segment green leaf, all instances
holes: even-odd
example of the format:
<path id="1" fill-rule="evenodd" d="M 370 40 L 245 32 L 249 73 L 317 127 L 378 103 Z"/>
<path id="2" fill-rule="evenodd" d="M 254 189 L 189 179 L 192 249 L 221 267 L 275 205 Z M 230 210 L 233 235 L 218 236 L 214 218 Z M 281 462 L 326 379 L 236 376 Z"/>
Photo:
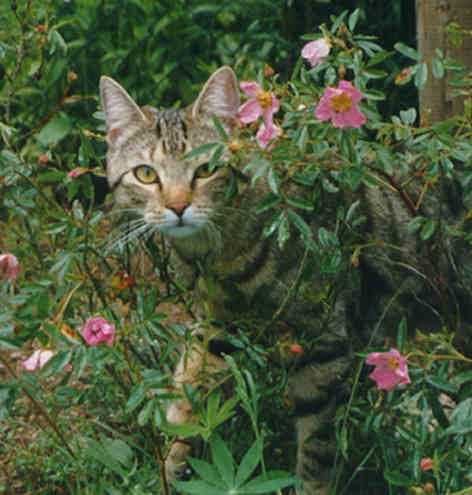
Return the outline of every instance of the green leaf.
<path id="1" fill-rule="evenodd" d="M 222 439 L 217 433 L 211 436 L 210 445 L 213 462 L 221 476 L 228 486 L 233 486 L 235 471 L 234 461 L 230 451 Z"/>
<path id="2" fill-rule="evenodd" d="M 398 471 L 385 471 L 384 474 L 385 479 L 395 486 L 411 486 L 414 484 L 414 480 L 412 480 Z"/>
<path id="3" fill-rule="evenodd" d="M 108 468 L 111 471 L 121 475 L 126 480 L 126 472 L 121 466 L 119 462 L 103 447 L 101 443 L 91 438 L 87 438 L 86 456 L 94 459 L 98 461 Z"/>
<path id="4" fill-rule="evenodd" d="M 414 83 L 416 87 L 420 90 L 424 89 L 424 88 L 426 84 L 428 75 L 428 70 L 427 65 L 428 64 L 424 63 L 419 64 L 419 65 L 414 78 Z"/>
<path id="5" fill-rule="evenodd" d="M 434 233 L 436 228 L 436 224 L 435 220 L 431 219 L 430 219 L 428 220 L 427 220 L 422 229 L 420 235 L 423 240 L 428 240 Z"/>
<path id="6" fill-rule="evenodd" d="M 300 197 L 301 198 L 287 196 L 286 198 L 285 198 L 288 203 L 297 208 L 302 209 L 306 211 L 313 211 L 314 207 L 313 203 L 305 199 Z"/>
<path id="7" fill-rule="evenodd" d="M 196 481 L 178 482 L 174 482 L 174 486 L 179 490 L 193 495 L 221 495 L 225 493 L 225 489 L 221 486 L 217 487 L 205 481 L 201 480 Z"/>
<path id="8" fill-rule="evenodd" d="M 243 458 L 239 466 L 236 476 L 235 484 L 238 487 L 246 481 L 251 475 L 259 463 L 260 459 L 260 452 L 259 443 L 257 439 L 246 453 Z"/>
<path id="9" fill-rule="evenodd" d="M 288 215 L 297 229 L 301 232 L 302 235 L 306 237 L 310 237 L 312 233 L 310 227 L 300 215 L 294 211 L 288 208 L 287 213 Z"/>
<path id="10" fill-rule="evenodd" d="M 219 143 L 206 143 L 196 148 L 183 156 L 182 160 L 188 160 L 197 156 L 208 153 L 214 149 L 215 147 L 219 146 Z"/>
<path id="11" fill-rule="evenodd" d="M 218 133 L 222 139 L 226 141 L 229 139 L 228 135 L 225 130 L 219 119 L 214 115 L 212 115 L 212 119 L 214 124 L 216 128 Z"/>
<path id="12" fill-rule="evenodd" d="M 127 443 L 120 439 L 105 438 L 102 442 L 105 451 L 112 457 L 125 467 L 129 467 L 133 462 L 134 454 L 132 450 Z"/>
<path id="13" fill-rule="evenodd" d="M 417 61 L 420 60 L 420 56 L 416 50 L 404 44 L 404 43 L 399 42 L 394 45 L 395 49 L 402 54 L 407 57 Z"/>
<path id="14" fill-rule="evenodd" d="M 407 330 L 407 321 L 405 316 L 403 316 L 401 321 L 398 327 L 397 334 L 397 348 L 401 353 L 404 348 L 404 344 L 408 335 Z"/>
<path id="15" fill-rule="evenodd" d="M 144 406 L 141 410 L 138 415 L 137 421 L 140 426 L 145 426 L 143 425 L 147 424 L 151 417 L 153 410 L 154 405 L 154 401 L 153 400 L 149 400 Z"/>
<path id="16" fill-rule="evenodd" d="M 181 436 L 185 438 L 202 435 L 206 432 L 206 429 L 200 425 L 194 424 L 173 424 L 167 423 L 169 424 L 161 425 L 162 429 L 168 434 L 174 436 Z"/>
<path id="17" fill-rule="evenodd" d="M 66 115 L 62 114 L 58 114 L 49 122 L 45 125 L 36 137 L 40 144 L 46 147 L 53 145 L 55 145 L 64 138 L 71 133 L 73 128 L 72 123 Z"/>
<path id="18" fill-rule="evenodd" d="M 289 239 L 290 235 L 289 223 L 286 215 L 284 215 L 281 219 L 280 223 L 278 227 L 278 243 L 280 248 L 284 248 L 283 247 L 288 239 Z"/>
<path id="19" fill-rule="evenodd" d="M 437 78 L 441 78 L 443 77 L 445 72 L 443 63 L 439 60 L 434 58 L 432 60 L 432 72 L 434 77 Z"/>
<path id="20" fill-rule="evenodd" d="M 453 384 L 449 381 L 437 376 L 427 376 L 426 378 L 426 382 L 434 387 L 447 392 L 453 393 L 457 393 L 458 391 L 457 386 Z"/>
<path id="21" fill-rule="evenodd" d="M 271 167 L 268 174 L 267 178 L 269 186 L 272 192 L 276 195 L 278 195 L 278 185 L 275 174 L 274 167 Z"/>
<path id="22" fill-rule="evenodd" d="M 287 487 L 295 484 L 296 480 L 292 477 L 279 477 L 272 479 L 265 480 L 258 477 L 250 482 L 246 485 L 240 488 L 240 493 L 247 494 L 254 494 L 273 493 L 277 491 Z M 271 473 L 269 471 L 268 475 L 269 477 Z"/>
<path id="23" fill-rule="evenodd" d="M 418 230 L 426 220 L 425 218 L 421 216 L 417 216 L 410 221 L 407 226 L 408 231 L 413 232 Z"/>
<path id="24" fill-rule="evenodd" d="M 359 15 L 361 11 L 361 9 L 360 8 L 356 8 L 350 15 L 348 21 L 348 25 L 351 32 L 354 31 L 356 25 L 358 21 Z"/>
<path id="25" fill-rule="evenodd" d="M 196 473 L 207 482 L 216 485 L 222 484 L 222 479 L 218 471 L 215 466 L 204 461 L 196 458 L 189 457 L 187 459 L 189 463 Z"/>
<path id="26" fill-rule="evenodd" d="M 468 398 L 457 405 L 453 411 L 450 418 L 451 425 L 446 430 L 446 434 L 464 434 L 472 432 L 472 398 Z"/>
<path id="27" fill-rule="evenodd" d="M 147 386 L 143 381 L 133 387 L 131 394 L 127 402 L 126 407 L 127 412 L 130 412 L 137 408 L 143 401 L 145 399 L 147 391 Z"/>

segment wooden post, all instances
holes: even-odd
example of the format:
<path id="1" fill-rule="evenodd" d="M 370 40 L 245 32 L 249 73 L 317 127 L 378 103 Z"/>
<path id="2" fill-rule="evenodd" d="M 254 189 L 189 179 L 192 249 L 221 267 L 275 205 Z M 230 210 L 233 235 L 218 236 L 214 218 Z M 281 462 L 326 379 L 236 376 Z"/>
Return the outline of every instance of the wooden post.
<path id="1" fill-rule="evenodd" d="M 472 31 L 472 0 L 416 0 L 418 50 L 422 58 L 428 64 L 428 79 L 425 87 L 419 94 L 420 111 L 421 121 L 428 125 L 446 119 L 463 112 L 464 99 L 460 97 L 451 97 L 451 88 L 446 77 L 437 80 L 432 74 L 432 59 L 438 57 L 435 50 L 440 49 L 446 58 L 450 57 L 465 64 L 472 70 L 472 34 L 464 35 L 462 46 L 458 49 L 451 43 L 445 30 L 448 24 L 452 22 L 457 23 L 461 27 Z"/>

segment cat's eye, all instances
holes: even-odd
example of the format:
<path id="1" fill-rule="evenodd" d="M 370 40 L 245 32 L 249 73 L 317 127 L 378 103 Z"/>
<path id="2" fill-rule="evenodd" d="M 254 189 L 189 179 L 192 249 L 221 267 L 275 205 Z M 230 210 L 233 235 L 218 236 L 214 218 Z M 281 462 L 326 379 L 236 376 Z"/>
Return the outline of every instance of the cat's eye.
<path id="1" fill-rule="evenodd" d="M 216 170 L 216 168 L 211 169 L 209 163 L 206 163 L 197 168 L 194 174 L 194 180 L 197 179 L 202 179 L 207 178 L 214 174 Z"/>
<path id="2" fill-rule="evenodd" d="M 159 183 L 159 178 L 157 172 L 152 168 L 145 165 L 141 165 L 133 169 L 133 172 L 136 178 L 137 179 L 144 184 Z"/>

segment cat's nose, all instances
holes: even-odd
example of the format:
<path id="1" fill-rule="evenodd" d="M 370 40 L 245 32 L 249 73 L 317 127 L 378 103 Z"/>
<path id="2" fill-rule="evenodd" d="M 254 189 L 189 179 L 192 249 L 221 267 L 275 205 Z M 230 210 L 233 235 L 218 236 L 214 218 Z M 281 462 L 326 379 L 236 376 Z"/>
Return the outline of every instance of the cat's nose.
<path id="1" fill-rule="evenodd" d="M 174 201 L 167 204 L 166 207 L 167 208 L 173 211 L 178 217 L 182 216 L 185 210 L 190 204 L 189 202 L 185 201 Z"/>

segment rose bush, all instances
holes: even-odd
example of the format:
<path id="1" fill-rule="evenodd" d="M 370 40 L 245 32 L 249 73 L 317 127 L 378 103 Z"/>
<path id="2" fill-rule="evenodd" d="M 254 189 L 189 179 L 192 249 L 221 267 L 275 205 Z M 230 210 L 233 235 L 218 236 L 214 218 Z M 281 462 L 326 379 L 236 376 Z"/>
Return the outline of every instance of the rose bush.
<path id="1" fill-rule="evenodd" d="M 113 17 L 125 7 L 112 1 L 93 6 L 80 1 L 77 13 L 67 1 L 59 5 L 22 2 L 7 4 L 10 33 L 5 30 L 0 52 L 8 77 L 3 78 L 0 167 L 0 360 L 10 379 L 0 387 L 0 410 L 6 425 L 1 449 L 6 473 L 0 484 L 27 493 L 169 493 L 162 466 L 170 445 L 177 438 L 209 440 L 211 455 L 192 464 L 195 472 L 222 494 L 230 489 L 217 473 L 232 474 L 236 465 L 243 483 L 254 478 L 259 491 L 273 491 L 294 481 L 286 474 L 263 477 L 273 469 L 287 468 L 294 457 L 293 446 L 284 434 L 289 431 L 290 399 L 285 396 L 287 371 L 295 359 L 305 359 L 313 342 L 285 335 L 278 342 L 259 334 L 249 322 L 240 322 L 228 338 L 235 350 L 228 373 L 215 379 L 215 387 L 200 401 L 191 386 L 184 392 L 198 412 L 198 421 L 174 431 L 165 421 L 165 406 L 177 397 L 170 378 L 177 348 L 192 344 L 192 310 L 192 298 L 173 276 L 164 241 L 130 244 L 127 224 L 117 232 L 108 200 L 100 202 L 95 180 L 104 175 L 104 118 L 96 104 L 98 74 L 107 73 L 129 79 L 141 100 L 165 104 L 166 91 L 182 93 L 190 102 L 191 83 L 198 79 L 194 67 L 210 72 L 209 52 L 198 61 L 176 42 L 156 47 L 151 33 L 168 38 L 183 29 L 193 41 L 196 31 L 207 37 L 208 29 L 197 30 L 208 5 L 192 17 L 183 9 L 161 16 L 162 2 L 131 2 L 143 25 L 129 28 L 128 19 Z M 223 64 L 237 60 L 247 100 L 240 109 L 241 126 L 240 136 L 222 140 L 242 173 L 252 169 L 256 179 L 264 176 L 271 190 L 254 213 L 271 212 L 264 232 L 285 245 L 295 233 L 304 237 L 310 258 L 320 262 L 309 270 L 330 273 L 357 268 L 364 245 L 340 246 L 338 230 L 361 222 L 359 210 L 337 211 L 333 231 L 321 230 L 314 239 L 305 218 L 323 205 L 324 197 L 343 191 L 353 194 L 360 185 L 384 188 L 372 179 L 371 169 L 391 176 L 394 167 L 410 167 L 420 162 L 425 195 L 446 176 L 458 178 L 465 196 L 470 195 L 472 123 L 469 112 L 431 128 L 419 127 L 416 108 L 400 106 L 392 117 L 385 120 L 379 106 L 390 103 L 401 88 L 388 86 L 392 64 L 400 73 L 402 59 L 370 36 L 356 32 L 360 11 L 340 15 L 299 41 L 289 63 L 281 64 L 283 36 L 278 37 L 277 50 L 255 50 L 245 65 L 247 48 L 260 39 L 248 28 L 246 44 L 221 29 L 218 54 Z M 470 488 L 472 396 L 470 358 L 457 349 L 447 328 L 436 336 L 419 330 L 407 339 L 407 320 L 400 321 L 396 341 L 360 349 L 350 384 L 350 400 L 337 411 L 338 462 L 343 464 L 342 479 L 336 480 L 337 493 L 361 493 L 364 488 L 381 493 L 404 493 L 407 488 L 453 494 Z M 426 241 L 441 227 L 434 219 L 417 216 L 409 227 Z M 470 99 L 470 74 L 440 55 L 436 63 L 455 72 Z M 315 192 L 308 200 L 292 196 L 284 184 L 290 176 Z M 331 287 L 322 287 L 317 295 L 304 292 L 306 280 L 300 280 L 299 291 L 322 305 Z M 26 444 L 21 434 L 31 410 L 38 418 Z M 22 352 L 21 362 L 38 373 L 18 372 L 12 358 Z M 221 390 L 231 378 L 236 392 L 226 403 Z M 178 67 L 160 59 L 171 44 Z M 232 3 L 229 11 L 219 10 L 218 22 L 231 24 Z M 180 487 L 203 495 L 204 482 Z M 366 359 L 378 366 L 369 379 Z M 272 358 L 280 354 L 289 357 L 287 366 Z M 113 49 L 114 40 L 121 40 L 120 49 Z M 472 238 L 462 225 L 460 235 Z"/>

